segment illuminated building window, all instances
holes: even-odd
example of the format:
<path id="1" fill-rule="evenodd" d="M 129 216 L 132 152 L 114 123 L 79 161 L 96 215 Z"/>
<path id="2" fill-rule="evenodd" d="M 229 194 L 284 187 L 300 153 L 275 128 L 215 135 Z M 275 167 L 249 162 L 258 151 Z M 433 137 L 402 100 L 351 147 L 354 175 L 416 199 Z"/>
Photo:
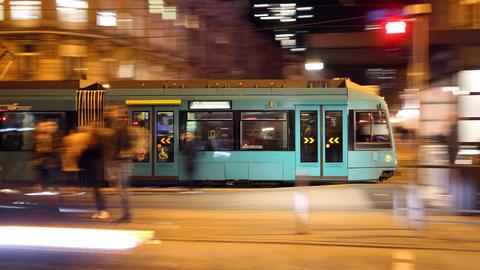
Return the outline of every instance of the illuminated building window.
<path id="1" fill-rule="evenodd" d="M 2 0 L 0 0 L 0 20 L 4 20 L 4 1 Z"/>
<path id="2" fill-rule="evenodd" d="M 177 18 L 177 8 L 174 6 L 167 6 L 164 1 L 165 0 L 150 0 L 148 1 L 149 5 L 149 13 L 156 14 L 161 14 L 163 20 L 176 20 Z"/>
<path id="3" fill-rule="evenodd" d="M 41 17 L 41 1 L 30 1 L 20 0 L 16 0 L 14 1 L 10 1 L 11 15 L 12 20 L 39 20 Z"/>
<path id="4" fill-rule="evenodd" d="M 59 20 L 67 22 L 75 22 L 79 23 L 86 22 L 88 14 L 87 13 L 88 6 L 88 2 L 84 0 L 56 0 L 57 8 L 56 7 Z"/>
<path id="5" fill-rule="evenodd" d="M 103 11 L 101 12 L 97 12 L 97 25 L 104 26 L 117 26 L 117 13 L 113 11 Z"/>

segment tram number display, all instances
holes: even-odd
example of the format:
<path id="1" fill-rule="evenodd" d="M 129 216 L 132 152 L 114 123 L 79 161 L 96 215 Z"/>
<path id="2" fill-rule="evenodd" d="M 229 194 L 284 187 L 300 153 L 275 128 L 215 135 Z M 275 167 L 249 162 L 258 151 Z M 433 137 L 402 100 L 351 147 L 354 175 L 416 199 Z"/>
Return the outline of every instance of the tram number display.
<path id="1" fill-rule="evenodd" d="M 169 163 L 174 162 L 174 111 L 165 112 L 161 112 L 157 112 L 156 131 L 156 143 L 157 163 Z"/>
<path id="2" fill-rule="evenodd" d="M 333 111 L 325 111 L 325 136 L 326 140 L 325 145 L 325 162 L 343 162 L 343 149 L 342 138 L 343 126 L 342 111 L 338 110 Z"/>

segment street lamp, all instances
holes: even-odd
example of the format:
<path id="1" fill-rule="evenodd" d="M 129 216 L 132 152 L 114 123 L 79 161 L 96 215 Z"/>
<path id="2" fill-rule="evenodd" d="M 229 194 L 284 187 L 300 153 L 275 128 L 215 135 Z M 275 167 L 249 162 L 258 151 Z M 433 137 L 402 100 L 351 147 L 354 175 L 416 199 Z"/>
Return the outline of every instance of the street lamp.
<path id="1" fill-rule="evenodd" d="M 323 70 L 324 68 L 324 63 L 322 62 L 311 62 L 309 63 L 305 63 L 305 69 L 310 71 L 319 70 Z"/>

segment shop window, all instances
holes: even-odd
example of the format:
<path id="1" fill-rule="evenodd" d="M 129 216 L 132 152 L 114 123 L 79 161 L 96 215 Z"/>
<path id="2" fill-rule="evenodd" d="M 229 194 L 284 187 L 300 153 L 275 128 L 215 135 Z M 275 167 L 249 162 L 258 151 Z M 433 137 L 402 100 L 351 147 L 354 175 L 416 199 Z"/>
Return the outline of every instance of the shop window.
<path id="1" fill-rule="evenodd" d="M 233 112 L 187 112 L 187 122 L 186 131 L 194 136 L 198 143 L 199 150 L 210 151 L 227 151 L 234 150 L 234 131 Z"/>
<path id="2" fill-rule="evenodd" d="M 288 131 L 287 112 L 281 111 L 270 111 L 266 112 L 241 112 L 240 133 L 240 150 L 264 150 L 269 151 L 284 150 L 288 150 Z"/>
<path id="3" fill-rule="evenodd" d="M 387 121 L 385 111 L 355 111 L 355 149 L 391 149 L 390 136 L 390 132 Z"/>

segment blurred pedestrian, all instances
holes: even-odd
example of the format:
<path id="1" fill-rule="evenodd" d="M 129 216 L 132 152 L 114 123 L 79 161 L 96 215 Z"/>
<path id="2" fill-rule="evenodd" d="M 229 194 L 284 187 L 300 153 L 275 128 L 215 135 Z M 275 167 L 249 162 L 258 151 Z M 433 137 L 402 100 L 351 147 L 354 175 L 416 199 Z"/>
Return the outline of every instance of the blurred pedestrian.
<path id="1" fill-rule="evenodd" d="M 58 126 L 54 121 L 48 120 L 42 120 L 37 122 L 35 128 L 34 141 L 35 147 L 29 165 L 33 169 L 37 183 L 42 192 L 52 188 L 58 191 L 58 187 L 55 178 L 60 167 L 59 156 L 59 152 L 60 140 L 58 134 Z"/>
<path id="2" fill-rule="evenodd" d="M 196 138 L 194 134 L 188 132 L 183 135 L 184 147 L 185 163 L 185 167 L 187 175 L 186 174 L 189 185 L 190 191 L 193 191 L 196 186 L 196 180 L 195 179 L 197 168 L 198 147 Z"/>
<path id="3" fill-rule="evenodd" d="M 112 177 L 116 182 L 123 208 L 123 216 L 116 221 L 121 222 L 129 222 L 131 219 L 131 212 L 130 195 L 128 190 L 130 186 L 130 179 L 132 167 L 131 161 L 135 158 L 134 149 L 134 127 L 128 127 L 128 115 L 125 107 L 118 105 L 111 105 L 106 108 L 105 113 L 105 127 L 111 130 L 110 137 L 106 148 L 107 166 Z"/>
<path id="4" fill-rule="evenodd" d="M 458 128 L 456 123 L 454 123 L 450 128 L 450 132 L 446 138 L 446 142 L 448 149 L 448 153 L 449 163 L 451 164 L 455 164 L 456 157 L 459 149 L 458 138 Z"/>
<path id="5" fill-rule="evenodd" d="M 82 140 L 86 145 L 82 147 L 78 146 L 82 149 L 79 156 L 78 167 L 84 171 L 85 177 L 89 184 L 93 185 L 94 195 L 97 211 L 92 217 L 96 219 L 106 219 L 110 217 L 110 215 L 106 210 L 105 200 L 100 189 L 104 183 L 104 144 L 103 146 L 104 139 L 99 127 L 84 127 L 78 132 L 82 133 L 84 138 Z"/>

